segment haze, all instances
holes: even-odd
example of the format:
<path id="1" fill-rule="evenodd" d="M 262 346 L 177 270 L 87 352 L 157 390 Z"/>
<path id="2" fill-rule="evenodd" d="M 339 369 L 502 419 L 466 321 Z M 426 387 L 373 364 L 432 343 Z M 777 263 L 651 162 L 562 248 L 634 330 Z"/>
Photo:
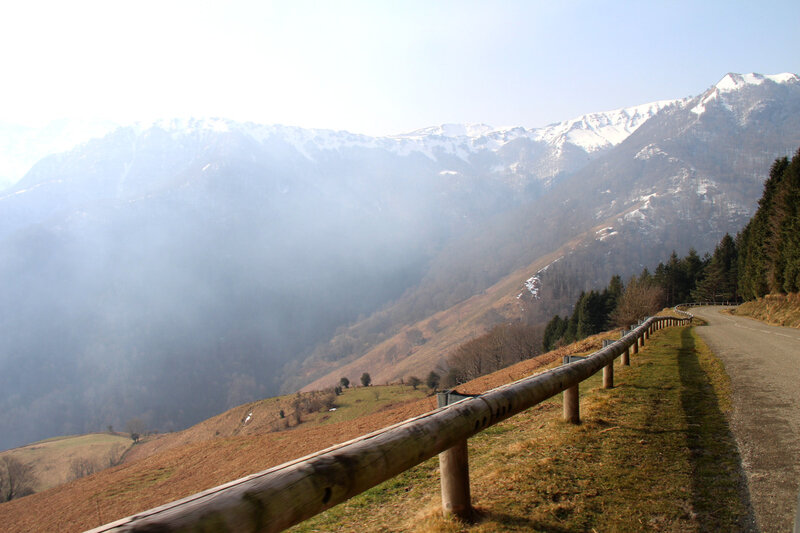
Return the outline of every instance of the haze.
<path id="1" fill-rule="evenodd" d="M 0 20 L 0 47 L 3 51 L 0 121 L 40 124 L 56 118 L 104 119 L 122 123 L 168 117 L 209 116 L 384 135 L 452 121 L 535 127 L 587 113 L 695 93 L 728 72 L 800 72 L 800 41 L 795 26 L 800 17 L 800 5 L 795 2 L 618 2 L 613 4 L 584 1 L 446 2 L 238 2 L 180 1 L 169 2 L 35 1 L 5 4 Z"/>

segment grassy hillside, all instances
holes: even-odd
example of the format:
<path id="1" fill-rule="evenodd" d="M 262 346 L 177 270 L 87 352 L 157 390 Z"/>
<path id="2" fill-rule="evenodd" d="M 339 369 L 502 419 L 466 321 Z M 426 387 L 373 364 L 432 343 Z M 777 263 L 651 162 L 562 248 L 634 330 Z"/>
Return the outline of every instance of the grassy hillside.
<path id="1" fill-rule="evenodd" d="M 335 411 L 330 411 L 324 407 L 317 411 L 302 413 L 299 422 L 293 414 L 296 394 L 270 398 L 238 406 L 180 432 L 152 436 L 132 449 L 126 457 L 126 462 L 134 461 L 184 445 L 208 440 L 239 436 L 261 435 L 267 433 L 310 428 L 318 426 L 343 423 L 391 407 L 423 400 L 429 392 L 423 385 L 416 390 L 411 387 L 401 385 L 358 387 L 352 385 L 335 398 Z M 299 397 L 313 397 L 315 394 L 305 393 Z"/>
<path id="2" fill-rule="evenodd" d="M 417 531 L 432 532 L 547 531 L 748 531 L 750 517 L 738 453 L 724 414 L 730 409 L 730 385 L 722 365 L 689 328 L 673 328 L 657 333 L 639 356 L 634 356 L 631 368 L 616 368 L 616 387 L 612 390 L 602 389 L 599 373 L 581 386 L 582 425 L 575 427 L 561 421 L 561 400 L 557 397 L 485 431 L 469 441 L 471 491 L 478 513 L 474 525 L 441 518 L 437 459 L 433 459 L 321 515 L 295 527 L 293 531 Z"/>
<path id="3" fill-rule="evenodd" d="M 672 328 L 657 332 L 628 368 L 617 366 L 615 389 L 600 389 L 599 374 L 581 386 L 583 423 L 576 427 L 562 422 L 560 398 L 556 397 L 470 439 L 471 487 L 478 514 L 476 524 L 464 524 L 441 518 L 437 467 L 435 458 L 296 528 L 300 531 L 593 531 L 746 531 L 749 508 L 743 488 L 738 454 L 725 417 L 730 404 L 728 380 L 721 365 L 688 328 Z M 48 491 L 0 505 L 0 523 L 5 531 L 81 531 L 252 473 L 433 409 L 434 398 L 405 398 L 411 387 L 368 387 L 346 392 L 338 409 L 287 431 L 202 438 L 222 427 L 234 432 L 242 414 L 259 403 L 232 410 L 197 426 L 194 440 Z M 564 353 L 586 353 L 598 348 L 603 337 L 617 337 L 608 332 L 464 384 L 463 391 L 477 393 L 557 364 Z M 399 404 L 382 403 L 395 393 L 402 397 Z"/>
<path id="4" fill-rule="evenodd" d="M 791 294 L 775 294 L 767 295 L 756 300 L 746 302 L 731 310 L 731 313 L 740 316 L 747 316 L 774 325 L 793 327 L 800 328 L 800 293 L 793 293 Z"/>
<path id="5" fill-rule="evenodd" d="M 289 402 L 292 396 L 270 399 L 238 407 L 177 434 L 162 436 L 135 446 L 128 455 L 124 464 L 45 492 L 0 505 L 0 524 L 8 532 L 45 531 L 82 531 L 140 511 L 148 509 L 259 471 L 435 409 L 435 399 L 407 386 L 378 386 L 345 390 L 335 412 L 325 412 L 285 431 L 272 431 L 267 419 L 282 402 Z M 480 378 L 458 389 L 467 392 L 478 393 L 530 374 L 570 353 L 587 353 L 600 347 L 603 336 L 596 336 Z M 253 413 L 249 424 L 242 424 L 249 413 Z"/>
<path id="6" fill-rule="evenodd" d="M 131 439 L 126 435 L 99 433 L 84 435 L 52 438 L 0 453 L 0 457 L 11 456 L 25 464 L 31 465 L 36 479 L 33 490 L 40 492 L 64 483 L 71 479 L 71 464 L 77 460 L 87 461 L 98 469 L 106 468 L 119 462 L 132 443 Z"/>

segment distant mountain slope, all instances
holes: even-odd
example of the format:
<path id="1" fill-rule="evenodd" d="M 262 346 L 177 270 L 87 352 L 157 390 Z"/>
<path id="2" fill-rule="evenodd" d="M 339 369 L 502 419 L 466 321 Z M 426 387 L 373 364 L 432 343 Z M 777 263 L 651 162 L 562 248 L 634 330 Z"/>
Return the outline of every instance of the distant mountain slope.
<path id="1" fill-rule="evenodd" d="M 298 387 L 370 352 L 419 323 L 427 343 L 416 351 L 432 354 L 498 320 L 518 318 L 521 305 L 528 320 L 538 320 L 574 301 L 573 291 L 607 280 L 611 273 L 637 271 L 674 248 L 711 249 L 724 231 L 737 231 L 753 208 L 762 178 L 774 156 L 790 154 L 798 147 L 798 77 L 747 75 L 735 90 L 728 81 L 693 99 L 657 103 L 583 117 L 539 129 L 448 126 L 377 139 L 348 133 L 239 123 L 223 120 L 169 121 L 123 128 L 70 151 L 41 159 L 18 184 L 0 193 L 0 424 L 0 449 L 49 436 L 123 426 L 134 415 L 161 431 L 184 427 L 230 406 L 277 393 L 288 382 Z M 410 359 L 394 373 L 423 373 L 446 355 L 438 352 L 419 360 Z M 526 282 L 561 254 L 565 257 L 540 275 L 539 299 L 517 300 Z M 464 322 L 457 314 L 432 318 L 459 305 L 471 314 Z"/>
<path id="2" fill-rule="evenodd" d="M 400 324 L 415 301 L 440 294 L 464 296 L 461 281 L 476 276 L 474 265 L 497 274 L 521 269 L 507 279 L 516 279 L 515 284 L 499 290 L 506 278 L 489 289 L 490 274 L 474 285 L 482 290 L 483 305 L 471 309 L 472 316 L 493 316 L 495 320 L 545 320 L 555 313 L 566 313 L 580 291 L 604 286 L 613 274 L 628 276 L 666 259 L 673 249 L 684 255 L 691 246 L 703 253 L 711 250 L 725 233 L 739 231 L 754 212 L 764 180 L 775 158 L 792 154 L 800 144 L 800 131 L 794 125 L 800 117 L 800 80 L 795 76 L 728 75 L 701 95 L 663 110 L 615 148 L 557 184 L 543 197 L 498 216 L 479 236 L 464 240 L 436 260 L 417 291 L 404 295 L 394 306 L 381 311 L 381 320 Z M 361 332 L 372 327 L 369 319 L 336 336 L 329 344 L 334 347 L 347 340 L 352 348 L 343 362 L 348 363 L 309 384 L 309 389 L 329 383 L 340 373 L 376 369 L 380 379 L 393 379 L 415 373 L 420 376 L 443 362 L 443 357 L 467 335 L 446 331 L 425 335 L 428 345 L 445 348 L 435 356 L 415 358 L 417 368 L 402 363 L 393 368 L 375 358 L 387 344 L 379 344 L 359 352 Z M 336 351 L 322 346 L 304 363 L 311 376 L 335 359 Z M 436 323 L 447 323 L 457 317 L 464 303 L 455 302 L 452 308 L 432 316 Z M 488 329 L 488 324 L 464 320 L 463 329 L 475 336 Z M 520 294 L 526 315 L 499 304 Z M 400 354 L 427 354 L 425 347 L 404 347 L 402 340 L 394 340 Z M 536 296 L 526 291 L 523 279 L 538 277 Z M 429 331 L 425 317 L 416 325 L 407 322 L 407 330 Z M 562 258 L 544 272 L 538 272 L 547 262 L 536 258 Z M 559 250 L 560 243 L 577 238 L 568 249 Z M 752 80 L 732 87 L 731 79 Z M 697 113 L 697 105 L 705 105 L 704 113 Z M 402 339 L 403 328 L 394 338 Z"/>
<path id="3" fill-rule="evenodd" d="M 67 151 L 93 138 L 102 137 L 119 126 L 106 121 L 84 121 L 63 119 L 52 121 L 43 125 L 25 125 L 6 122 L 0 122 L 0 191 L 18 181 L 34 164 L 47 155 Z"/>

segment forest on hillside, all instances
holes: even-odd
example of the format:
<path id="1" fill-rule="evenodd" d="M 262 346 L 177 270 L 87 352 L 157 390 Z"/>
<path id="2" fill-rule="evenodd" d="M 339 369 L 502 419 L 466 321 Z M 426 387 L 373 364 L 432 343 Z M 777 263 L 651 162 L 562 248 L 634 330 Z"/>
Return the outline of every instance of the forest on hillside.
<path id="1" fill-rule="evenodd" d="M 613 276 L 605 289 L 582 292 L 575 303 L 571 315 L 563 317 L 556 315 L 547 323 L 543 335 L 543 349 L 549 350 L 616 326 L 626 326 L 663 308 L 687 302 L 713 302 L 752 300 L 768 294 L 797 292 L 800 288 L 800 149 L 791 160 L 784 156 L 773 163 L 755 214 L 741 232 L 734 238 L 727 233 L 716 246 L 713 253 L 701 258 L 693 248 L 682 259 L 673 251 L 668 261 L 659 263 L 652 274 L 646 267 L 639 276 L 633 276 L 624 286 L 619 276 Z"/>

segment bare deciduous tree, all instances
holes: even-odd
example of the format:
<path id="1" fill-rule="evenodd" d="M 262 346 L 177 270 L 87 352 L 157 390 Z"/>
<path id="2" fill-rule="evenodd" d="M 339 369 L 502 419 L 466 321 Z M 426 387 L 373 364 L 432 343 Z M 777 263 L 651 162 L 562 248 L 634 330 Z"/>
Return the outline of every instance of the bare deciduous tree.
<path id="1" fill-rule="evenodd" d="M 96 461 L 83 457 L 73 459 L 70 463 L 69 473 L 68 476 L 68 480 L 73 481 L 85 477 L 101 470 L 101 468 Z"/>
<path id="2" fill-rule="evenodd" d="M 664 292 L 662 288 L 654 284 L 634 279 L 631 279 L 624 291 L 616 309 L 612 314 L 612 319 L 614 323 L 620 326 L 625 326 L 633 324 L 638 320 L 647 316 L 655 315 L 662 307 L 665 299 Z"/>
<path id="3" fill-rule="evenodd" d="M 31 465 L 23 463 L 14 457 L 7 456 L 0 459 L 0 502 L 6 502 L 33 493 L 36 479 Z"/>
<path id="4" fill-rule="evenodd" d="M 538 354 L 542 336 L 541 328 L 515 323 L 495 325 L 488 333 L 462 344 L 447 356 L 447 362 L 450 370 L 443 383 L 447 387 L 451 387 L 505 367 Z"/>

